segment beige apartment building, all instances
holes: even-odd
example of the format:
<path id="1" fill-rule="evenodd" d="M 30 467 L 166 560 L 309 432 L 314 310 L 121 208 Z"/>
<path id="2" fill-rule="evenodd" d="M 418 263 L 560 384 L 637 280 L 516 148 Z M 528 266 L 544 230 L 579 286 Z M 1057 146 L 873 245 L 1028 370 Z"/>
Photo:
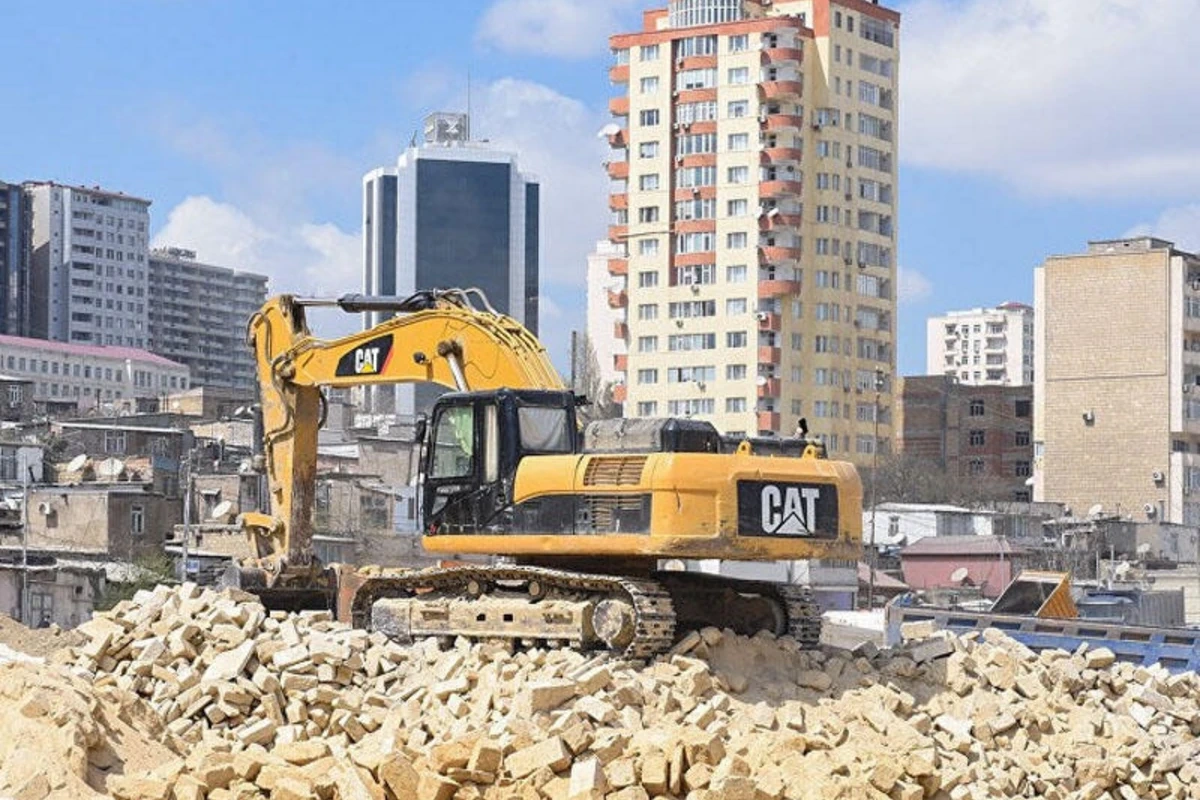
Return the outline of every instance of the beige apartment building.
<path id="1" fill-rule="evenodd" d="M 1099 511 L 1135 519 L 1200 525 L 1200 258 L 1158 238 L 1140 238 L 1090 242 L 1084 254 L 1049 257 L 1035 272 L 1034 500 L 1066 503 L 1076 517 Z"/>
<path id="2" fill-rule="evenodd" d="M 674 0 L 669 7 L 645 12 L 643 30 L 609 38 L 616 59 L 609 76 L 623 92 L 611 100 L 611 238 L 623 255 L 609 259 L 608 303 L 622 312 L 626 353 L 613 357 L 623 381 L 627 416 L 692 416 L 709 420 L 725 433 L 792 433 L 801 415 L 825 438 L 833 455 L 867 461 L 876 449 L 874 383 L 882 375 L 878 441 L 887 447 L 891 431 L 891 378 L 895 370 L 896 114 L 899 14 L 864 0 Z"/>

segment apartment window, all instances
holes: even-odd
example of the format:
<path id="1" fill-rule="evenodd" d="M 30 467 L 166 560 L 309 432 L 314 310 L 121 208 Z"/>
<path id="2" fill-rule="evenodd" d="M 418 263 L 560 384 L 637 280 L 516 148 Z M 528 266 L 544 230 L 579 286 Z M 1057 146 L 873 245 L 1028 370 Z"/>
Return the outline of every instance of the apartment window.
<path id="1" fill-rule="evenodd" d="M 658 371 L 654 368 L 649 368 L 647 369 L 639 369 L 637 372 L 637 384 L 654 384 L 658 382 Z"/>
<path id="2" fill-rule="evenodd" d="M 745 51 L 749 49 L 749 38 L 748 34 L 729 36 L 728 45 L 728 52 L 733 53 Z"/>
<path id="3" fill-rule="evenodd" d="M 671 285 L 705 285 L 715 283 L 716 264 L 705 264 L 680 267 L 673 267 Z"/>
<path id="4" fill-rule="evenodd" d="M 745 133 L 733 134 L 728 136 L 728 150 L 731 152 L 741 152 L 749 149 L 749 135 Z"/>
<path id="5" fill-rule="evenodd" d="M 711 186 L 716 184 L 716 166 L 700 166 L 683 168 L 676 171 L 676 183 L 679 188 L 691 188 L 705 186 Z"/>
<path id="6" fill-rule="evenodd" d="M 675 57 L 683 57 L 699 55 L 714 55 L 718 53 L 717 35 L 703 35 L 680 39 L 675 42 Z M 701 20 L 695 22 L 700 25 Z M 675 27 L 674 22 L 671 27 Z"/>
<path id="7" fill-rule="evenodd" d="M 716 241 L 714 232 L 697 232 L 693 233 L 681 234 L 676 237 L 676 252 L 681 253 L 706 252 L 715 250 Z"/>
<path id="8" fill-rule="evenodd" d="M 678 104 L 675 109 L 675 121 L 685 125 L 695 122 L 706 121 L 715 121 L 717 117 L 717 103 L 714 99 L 710 101 L 700 101 Z"/>
<path id="9" fill-rule="evenodd" d="M 814 351 L 818 353 L 838 353 L 840 350 L 838 337 L 834 336 L 818 335 L 814 337 Z"/>
<path id="10" fill-rule="evenodd" d="M 981 459 L 975 458 L 977 459 L 970 459 L 968 463 L 968 471 L 969 475 L 976 476 L 984 474 L 985 466 L 985 462 Z"/>
<path id="11" fill-rule="evenodd" d="M 659 251 L 659 240 L 656 238 L 643 238 L 639 240 L 638 247 L 639 255 L 644 256 L 651 256 L 656 255 Z"/>
<path id="12" fill-rule="evenodd" d="M 711 398 L 706 398 L 702 399 L 674 400 L 668 401 L 668 413 L 674 416 L 690 416 L 696 414 L 710 414 L 714 413 L 715 407 L 715 400 Z"/>
<path id="13" fill-rule="evenodd" d="M 642 401 L 637 403 L 637 415 L 640 417 L 654 417 L 657 413 L 657 401 Z"/>
<path id="14" fill-rule="evenodd" d="M 1014 467 L 1014 472 L 1017 477 L 1029 477 L 1031 474 L 1031 462 L 1023 460 L 1015 462 Z"/>
<path id="15" fill-rule="evenodd" d="M 717 83 L 717 70 L 714 68 L 686 69 L 677 74 L 677 85 L 679 89 L 684 90 L 715 88 Z"/>
<path id="16" fill-rule="evenodd" d="M 744 232 L 727 233 L 727 248 L 732 249 L 742 249 L 748 247 L 748 235 Z"/>
<path id="17" fill-rule="evenodd" d="M 1029 431 L 1016 431 L 1014 437 L 1014 444 L 1017 446 L 1028 446 L 1031 441 L 1031 436 Z"/>
<path id="18" fill-rule="evenodd" d="M 648 94 L 657 93 L 659 86 L 659 80 L 657 76 L 652 76 L 648 77 L 643 77 L 640 81 L 640 94 Z"/>
<path id="19" fill-rule="evenodd" d="M 725 399 L 725 409 L 726 413 L 741 413 L 747 411 L 747 399 L 744 397 L 730 397 Z"/>
<path id="20" fill-rule="evenodd" d="M 657 351 L 658 336 L 639 336 L 637 342 L 637 349 L 639 353 L 651 353 Z"/>
<path id="21" fill-rule="evenodd" d="M 750 77 L 749 67 L 739 67 L 737 68 L 732 68 L 728 70 L 728 83 L 734 85 L 743 85 L 749 83 Z"/>
<path id="22" fill-rule="evenodd" d="M 659 208 L 656 206 L 649 206 L 647 207 L 640 207 L 638 211 L 638 219 L 640 223 L 651 223 L 659 221 Z"/>
<path id="23" fill-rule="evenodd" d="M 791 382 L 797 384 L 802 382 L 802 368 L 798 366 L 793 366 L 791 369 L 790 376 Z"/>
<path id="24" fill-rule="evenodd" d="M 697 301 L 690 301 L 670 302 L 669 307 L 669 317 L 673 319 L 688 318 L 710 317 L 716 315 L 716 300 L 699 300 Z"/>
<path id="25" fill-rule="evenodd" d="M 835 19 L 835 27 L 840 29 L 842 26 L 842 15 L 841 11 L 835 11 L 834 17 Z"/>
<path id="26" fill-rule="evenodd" d="M 737 349 L 746 347 L 748 342 L 748 334 L 744 331 L 731 331 L 726 333 L 726 347 L 733 349 Z"/>
<path id="27" fill-rule="evenodd" d="M 730 101 L 727 105 L 727 116 L 730 118 L 743 118 L 749 116 L 749 102 L 745 100 Z"/>
<path id="28" fill-rule="evenodd" d="M 638 273 L 638 284 L 639 288 L 651 288 L 658 285 L 658 272 L 654 271 L 642 271 Z"/>
<path id="29" fill-rule="evenodd" d="M 137 536 L 143 535 L 145 528 L 145 516 L 144 507 L 140 505 L 133 505 L 130 510 L 130 528 L 132 535 Z"/>
<path id="30" fill-rule="evenodd" d="M 745 166 L 731 167 L 727 169 L 727 182 L 731 184 L 745 184 L 749 182 L 749 168 Z"/>
<path id="31" fill-rule="evenodd" d="M 728 315 L 738 315 L 747 313 L 747 300 L 744 298 L 732 298 L 726 300 L 725 307 L 725 313 Z"/>
<path id="32" fill-rule="evenodd" d="M 749 212 L 749 207 L 747 199 L 728 200 L 727 207 L 727 216 L 734 217 L 746 216 Z"/>
<path id="33" fill-rule="evenodd" d="M 659 150 L 659 145 L 657 141 L 652 141 L 648 142 L 639 143 L 639 158 L 652 158 L 657 157 Z"/>
<path id="34" fill-rule="evenodd" d="M 698 334 L 678 334 L 669 336 L 668 343 L 668 350 L 673 352 L 680 351 L 709 350 L 716 348 L 716 333 L 700 333 Z"/>
<path id="35" fill-rule="evenodd" d="M 657 319 L 658 315 L 658 308 L 657 304 L 639 304 L 637 312 L 639 321 L 648 321 Z"/>
<path id="36" fill-rule="evenodd" d="M 659 174 L 648 174 L 639 176 L 639 189 L 643 191 L 648 191 L 657 190 L 659 187 Z"/>
<path id="37" fill-rule="evenodd" d="M 803 349 L 803 336 L 799 333 L 792 333 L 790 339 L 791 349 L 799 351 Z"/>
<path id="38" fill-rule="evenodd" d="M 640 61 L 653 61 L 658 59 L 659 55 L 659 47 L 656 43 L 649 45 L 640 46 Z"/>
<path id="39" fill-rule="evenodd" d="M 682 220 L 705 219 L 714 219 L 716 215 L 716 199 L 697 198 L 697 199 L 675 202 L 675 217 Z"/>
<path id="40" fill-rule="evenodd" d="M 125 431 L 120 431 L 106 430 L 104 433 L 104 452 L 108 454 L 124 454 L 126 450 L 126 435 Z"/>
<path id="41" fill-rule="evenodd" d="M 894 43 L 894 29 L 890 23 L 864 16 L 860 28 L 860 37 L 887 47 L 892 47 Z"/>
<path id="42" fill-rule="evenodd" d="M 1031 400 L 1015 400 L 1014 412 L 1016 417 L 1021 418 L 1028 418 L 1031 414 Z"/>
<path id="43" fill-rule="evenodd" d="M 969 445 L 975 447 L 982 447 L 985 443 L 985 431 L 977 429 L 969 431 Z"/>
<path id="44" fill-rule="evenodd" d="M 717 149 L 717 137 L 716 133 L 706 134 L 683 135 L 676 139 L 676 155 L 683 156 L 697 154 L 708 154 L 715 153 Z"/>
<path id="45" fill-rule="evenodd" d="M 974 399 L 969 401 L 969 416 L 974 417 L 984 416 L 985 411 L 983 399 Z"/>
<path id="46" fill-rule="evenodd" d="M 676 367 L 668 368 L 667 373 L 668 383 L 681 383 L 692 382 L 703 383 L 714 380 L 716 376 L 716 368 L 712 366 L 694 366 L 690 367 Z"/>
<path id="47" fill-rule="evenodd" d="M 744 380 L 747 376 L 747 366 L 744 364 L 728 364 L 726 368 L 725 376 L 727 380 Z"/>
<path id="48" fill-rule="evenodd" d="M 659 124 L 660 120 L 660 111 L 657 109 L 647 109 L 641 111 L 639 114 L 639 121 L 642 126 L 655 126 Z"/>
<path id="49" fill-rule="evenodd" d="M 748 272 L 746 265 L 732 265 L 726 267 L 726 281 L 729 283 L 742 283 L 747 280 Z"/>

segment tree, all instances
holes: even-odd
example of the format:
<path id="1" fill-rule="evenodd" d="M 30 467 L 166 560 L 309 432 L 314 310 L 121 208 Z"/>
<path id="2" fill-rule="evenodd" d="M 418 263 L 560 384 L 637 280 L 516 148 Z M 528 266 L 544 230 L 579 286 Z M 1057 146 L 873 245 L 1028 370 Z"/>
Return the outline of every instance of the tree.
<path id="1" fill-rule="evenodd" d="M 578 411 L 581 422 L 585 425 L 592 421 L 622 417 L 621 405 L 613 399 L 613 383 L 604 382 L 595 349 L 589 336 L 585 334 L 575 334 L 572 351 L 574 384 L 571 388 L 577 394 L 585 396 L 589 401 L 588 405 L 580 407 Z"/>
<path id="2" fill-rule="evenodd" d="M 1004 482 L 993 476 L 963 476 L 950 474 L 938 461 L 909 454 L 901 453 L 881 456 L 877 472 L 873 474 L 870 468 L 863 469 L 865 497 L 870 500 L 872 488 L 876 491 L 875 501 L 879 503 L 890 502 L 913 503 L 940 503 L 975 508 L 994 502 L 1010 499 Z"/>

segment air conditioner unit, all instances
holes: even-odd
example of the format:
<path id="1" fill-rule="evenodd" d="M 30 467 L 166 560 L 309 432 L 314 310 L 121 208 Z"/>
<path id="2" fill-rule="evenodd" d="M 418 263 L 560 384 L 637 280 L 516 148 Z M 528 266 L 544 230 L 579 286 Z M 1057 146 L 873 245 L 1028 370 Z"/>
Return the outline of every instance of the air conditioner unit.
<path id="1" fill-rule="evenodd" d="M 683 162 L 683 158 L 685 158 L 681 155 L 676 155 L 675 158 L 675 162 L 676 164 L 680 164 Z"/>
<path id="2" fill-rule="evenodd" d="M 697 284 L 691 284 L 690 287 L 693 294 L 699 294 L 700 290 L 700 286 Z"/>
<path id="3" fill-rule="evenodd" d="M 698 187 L 694 187 L 693 186 L 692 191 L 693 196 L 699 195 L 700 193 L 700 188 Z"/>
<path id="4" fill-rule="evenodd" d="M 681 56 L 676 59 L 676 65 L 678 66 L 682 66 L 684 62 L 685 58 Z"/>
<path id="5" fill-rule="evenodd" d="M 844 259 L 844 263 L 848 266 L 852 264 L 852 257 L 850 256 L 845 256 Z"/>
<path id="6" fill-rule="evenodd" d="M 1190 283 L 1190 288 L 1194 291 L 1200 291 L 1200 279 L 1193 279 Z"/>
<path id="7" fill-rule="evenodd" d="M 814 120 L 811 124 L 812 130 L 820 130 L 822 126 L 820 122 Z"/>
<path id="8" fill-rule="evenodd" d="M 756 313 L 756 319 L 761 322 L 766 322 L 769 318 L 769 313 L 761 311 Z"/>
<path id="9" fill-rule="evenodd" d="M 1156 483 L 1161 483 L 1165 480 L 1165 476 L 1163 472 L 1159 471 L 1154 471 L 1152 474 L 1152 480 Z"/>
<path id="10" fill-rule="evenodd" d="M 1154 518 L 1157 514 L 1157 508 L 1155 504 L 1151 503 L 1145 503 L 1143 506 L 1143 510 L 1147 517 Z"/>
<path id="11" fill-rule="evenodd" d="M 47 502 L 40 502 L 37 508 L 38 512 L 44 516 L 50 515 L 53 511 L 52 506 Z"/>

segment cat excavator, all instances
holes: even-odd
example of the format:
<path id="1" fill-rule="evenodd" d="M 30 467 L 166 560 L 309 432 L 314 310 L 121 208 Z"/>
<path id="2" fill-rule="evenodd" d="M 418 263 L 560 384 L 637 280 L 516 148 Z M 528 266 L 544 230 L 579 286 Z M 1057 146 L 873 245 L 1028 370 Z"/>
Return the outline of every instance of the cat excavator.
<path id="1" fill-rule="evenodd" d="M 861 551 L 861 484 L 853 464 L 827 459 L 823 444 L 804 435 L 794 439 L 721 437 L 710 423 L 687 419 L 615 420 L 579 425 L 582 399 L 566 388 L 539 341 L 517 321 L 494 310 L 478 289 L 422 291 L 405 298 L 350 295 L 334 300 L 309 300 L 286 295 L 270 299 L 250 320 L 248 334 L 257 359 L 261 406 L 262 460 L 269 484 L 270 510 L 240 515 L 253 554 L 229 570 L 225 582 L 259 594 L 270 608 L 328 607 L 347 622 L 403 640 L 458 637 L 616 652 L 635 659 L 667 651 L 678 633 L 714 624 L 748 634 L 766 630 L 815 646 L 820 632 L 820 612 L 808 589 L 789 583 L 738 579 L 680 567 L 709 561 L 769 562 L 814 559 L 857 561 Z M 422 452 L 419 488 L 422 546 L 451 565 L 436 568 L 388 570 L 321 564 L 312 550 L 318 433 L 325 407 L 323 389 L 424 382 L 448 388 L 416 426 Z M 335 306 L 348 313 L 383 312 L 391 317 L 368 330 L 328 341 L 312 336 L 305 317 L 309 307 Z"/>

